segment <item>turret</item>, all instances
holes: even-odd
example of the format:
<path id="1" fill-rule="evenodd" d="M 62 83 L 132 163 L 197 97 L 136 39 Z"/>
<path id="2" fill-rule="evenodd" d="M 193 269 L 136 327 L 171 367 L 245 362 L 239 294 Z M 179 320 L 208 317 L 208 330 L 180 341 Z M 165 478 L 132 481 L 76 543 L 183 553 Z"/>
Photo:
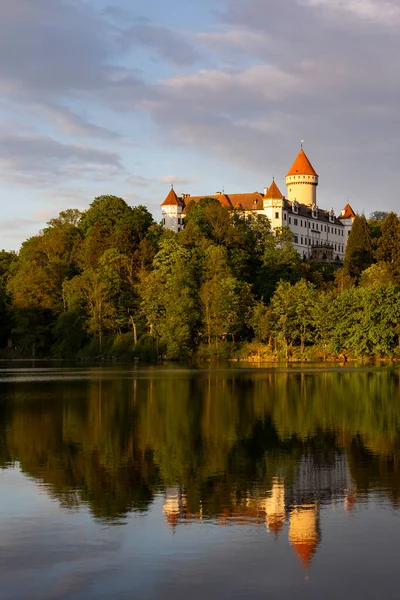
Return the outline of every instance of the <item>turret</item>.
<path id="1" fill-rule="evenodd" d="M 348 237 L 349 237 L 352 226 L 354 220 L 356 215 L 353 210 L 348 202 L 342 210 L 339 216 L 340 221 L 344 224 L 344 236 L 345 246 L 347 243 Z"/>
<path id="2" fill-rule="evenodd" d="M 311 207 L 312 206 L 317 205 L 316 193 L 318 182 L 318 176 L 305 153 L 302 147 L 286 177 L 286 183 L 288 190 L 288 194 L 287 196 L 289 201 L 296 201 L 301 204 L 304 204 Z"/>
<path id="3" fill-rule="evenodd" d="M 284 209 L 284 197 L 281 193 L 274 179 L 273 180 L 269 188 L 264 190 L 265 192 L 263 199 L 263 207 L 266 215 L 269 219 L 271 224 L 272 229 L 282 226 L 283 218 L 282 213 Z"/>
<path id="4" fill-rule="evenodd" d="M 177 196 L 172 186 L 171 189 L 164 201 L 161 205 L 162 215 L 162 223 L 165 228 L 170 229 L 176 232 L 181 231 L 183 224 L 183 219 L 182 215 L 183 211 L 185 205 L 183 200 Z"/>

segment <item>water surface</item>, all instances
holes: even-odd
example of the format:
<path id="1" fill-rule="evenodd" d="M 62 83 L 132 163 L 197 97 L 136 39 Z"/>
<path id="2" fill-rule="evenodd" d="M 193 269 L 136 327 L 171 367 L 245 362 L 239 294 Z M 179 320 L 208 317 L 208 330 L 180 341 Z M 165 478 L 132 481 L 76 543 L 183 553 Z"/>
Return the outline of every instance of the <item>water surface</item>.
<path id="1" fill-rule="evenodd" d="M 391 598 L 398 598 L 400 463 L 400 377 L 397 368 L 371 369 L 311 368 L 211 368 L 73 367 L 20 362 L 0 365 L 0 598 L 24 600 L 128 598 L 132 599 L 277 598 Z"/>

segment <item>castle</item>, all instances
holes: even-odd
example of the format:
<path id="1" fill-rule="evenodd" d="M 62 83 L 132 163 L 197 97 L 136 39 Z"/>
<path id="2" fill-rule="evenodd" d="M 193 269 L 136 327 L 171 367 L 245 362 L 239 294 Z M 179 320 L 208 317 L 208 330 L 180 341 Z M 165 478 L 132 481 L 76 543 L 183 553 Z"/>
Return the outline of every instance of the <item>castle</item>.
<path id="1" fill-rule="evenodd" d="M 223 206 L 244 211 L 245 215 L 256 214 L 265 215 L 270 221 L 272 230 L 287 226 L 293 234 L 294 247 L 302 258 L 331 262 L 343 262 L 346 244 L 356 214 L 348 203 L 337 217 L 333 209 L 327 210 L 319 208 L 317 201 L 317 189 L 319 178 L 302 146 L 292 166 L 286 176 L 287 198 L 283 196 L 274 180 L 268 188 L 264 188 L 264 194 L 259 192 L 228 194 L 221 192 L 212 195 L 192 196 L 185 194 L 179 197 L 172 188 L 161 205 L 163 226 L 177 232 L 183 229 L 187 205 L 192 202 L 197 202 L 205 197 L 217 199 Z"/>

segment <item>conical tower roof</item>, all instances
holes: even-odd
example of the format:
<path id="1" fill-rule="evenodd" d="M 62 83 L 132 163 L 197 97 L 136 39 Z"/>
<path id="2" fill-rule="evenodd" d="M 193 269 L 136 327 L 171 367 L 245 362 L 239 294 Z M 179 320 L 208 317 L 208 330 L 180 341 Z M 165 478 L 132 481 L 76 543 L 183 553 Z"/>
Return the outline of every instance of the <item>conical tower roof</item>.
<path id="1" fill-rule="evenodd" d="M 281 200 L 285 198 L 284 197 L 281 193 L 274 179 L 271 185 L 270 185 L 264 198 L 267 199 L 272 199 L 276 200 L 277 199 Z"/>
<path id="2" fill-rule="evenodd" d="M 178 197 L 175 192 L 173 188 L 171 188 L 171 189 L 161 206 L 182 206 L 182 202 Z"/>
<path id="3" fill-rule="evenodd" d="M 318 176 L 316 172 L 310 162 L 302 147 L 294 162 L 291 168 L 287 174 L 287 177 L 295 175 L 307 175 Z"/>
<path id="4" fill-rule="evenodd" d="M 349 203 L 347 203 L 345 207 L 342 210 L 339 216 L 339 218 L 355 218 L 356 215 L 353 210 Z"/>

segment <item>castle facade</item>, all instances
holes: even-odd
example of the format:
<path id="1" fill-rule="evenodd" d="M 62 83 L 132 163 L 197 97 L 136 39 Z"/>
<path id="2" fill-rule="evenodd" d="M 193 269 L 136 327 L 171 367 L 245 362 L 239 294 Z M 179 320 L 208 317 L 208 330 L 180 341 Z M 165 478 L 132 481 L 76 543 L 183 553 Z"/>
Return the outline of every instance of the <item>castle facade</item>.
<path id="1" fill-rule="evenodd" d="M 317 201 L 317 189 L 319 178 L 302 147 L 286 177 L 287 199 L 280 191 L 274 180 L 268 188 L 264 188 L 264 193 L 259 192 L 236 194 L 217 193 L 212 195 L 194 196 L 187 194 L 178 197 L 172 188 L 161 206 L 163 226 L 178 232 L 183 229 L 187 205 L 192 202 L 197 202 L 205 197 L 217 199 L 222 205 L 229 208 L 244 211 L 245 215 L 256 214 L 265 215 L 270 221 L 272 230 L 288 226 L 294 237 L 294 247 L 302 258 L 331 262 L 343 262 L 347 240 L 356 214 L 348 203 L 337 216 L 332 207 L 328 210 L 319 207 Z"/>

